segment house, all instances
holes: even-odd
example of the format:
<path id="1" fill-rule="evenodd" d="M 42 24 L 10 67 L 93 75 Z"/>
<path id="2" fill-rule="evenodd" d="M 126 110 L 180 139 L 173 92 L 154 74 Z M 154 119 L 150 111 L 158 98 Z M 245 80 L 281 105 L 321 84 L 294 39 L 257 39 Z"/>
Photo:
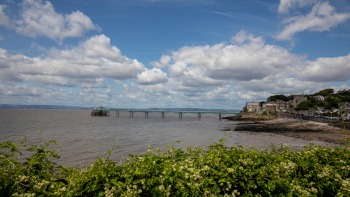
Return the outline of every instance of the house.
<path id="1" fill-rule="evenodd" d="M 350 103 L 348 102 L 344 102 L 340 104 L 339 103 L 339 108 L 340 110 L 345 112 L 346 114 L 350 114 Z"/>
<path id="2" fill-rule="evenodd" d="M 293 99 L 291 102 L 291 104 L 295 107 L 300 103 L 303 101 L 305 101 L 308 99 L 304 96 L 306 95 L 292 95 Z"/>
<path id="3" fill-rule="evenodd" d="M 323 102 L 325 99 L 325 97 L 321 95 L 320 95 L 313 96 L 314 99 L 319 102 Z"/>
<path id="4" fill-rule="evenodd" d="M 275 102 L 276 106 L 276 110 L 279 112 L 286 112 L 290 110 L 290 106 L 291 106 L 289 102 L 281 101 L 282 100 L 278 100 Z"/>
<path id="5" fill-rule="evenodd" d="M 262 106 L 263 102 L 247 102 L 245 108 L 246 108 L 246 112 L 258 112 L 262 111 Z"/>
<path id="6" fill-rule="evenodd" d="M 275 112 L 277 111 L 277 107 L 275 102 L 271 102 L 267 101 L 269 102 L 264 102 L 262 105 L 262 110 L 268 112 Z"/>
<path id="7" fill-rule="evenodd" d="M 281 101 L 282 100 L 279 100 L 275 101 L 268 101 L 263 103 L 262 106 L 262 111 L 277 112 L 286 112 L 290 109 L 290 105 L 289 102 Z"/>
<path id="8" fill-rule="evenodd" d="M 258 102 L 247 102 L 245 106 L 245 112 L 253 113 L 254 112 L 266 112 L 264 111 L 273 112 L 285 112 L 289 111 L 291 104 L 288 102 L 287 102 L 279 100 L 278 101 L 274 101 Z"/>

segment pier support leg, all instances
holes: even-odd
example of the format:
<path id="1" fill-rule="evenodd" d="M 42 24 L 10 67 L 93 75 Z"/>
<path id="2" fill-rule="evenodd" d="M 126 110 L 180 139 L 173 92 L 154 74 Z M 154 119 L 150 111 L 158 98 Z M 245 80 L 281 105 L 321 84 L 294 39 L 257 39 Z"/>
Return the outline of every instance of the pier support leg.
<path id="1" fill-rule="evenodd" d="M 165 118 L 165 112 L 161 112 L 161 118 Z"/>
<path id="2" fill-rule="evenodd" d="M 219 113 L 219 118 L 220 122 L 222 118 L 222 114 L 220 113 Z"/>

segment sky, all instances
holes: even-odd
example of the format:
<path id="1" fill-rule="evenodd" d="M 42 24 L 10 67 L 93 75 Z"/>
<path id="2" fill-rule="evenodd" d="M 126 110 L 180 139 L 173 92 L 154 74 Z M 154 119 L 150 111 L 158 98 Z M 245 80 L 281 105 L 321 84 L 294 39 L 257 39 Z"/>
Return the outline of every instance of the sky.
<path id="1" fill-rule="evenodd" d="M 104 106 L 116 108 L 181 108 L 240 109 L 249 101 L 262 101 L 273 95 L 311 94 L 326 88 L 332 88 L 336 91 L 350 88 L 350 0 L 269 0 L 119 0 L 0 0 L 0 104 L 91 106 Z"/>

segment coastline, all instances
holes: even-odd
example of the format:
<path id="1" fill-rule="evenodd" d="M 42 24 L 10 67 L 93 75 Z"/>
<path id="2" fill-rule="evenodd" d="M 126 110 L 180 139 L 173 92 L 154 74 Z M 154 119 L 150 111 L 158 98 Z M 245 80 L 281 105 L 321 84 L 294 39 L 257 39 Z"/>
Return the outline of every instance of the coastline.
<path id="1" fill-rule="evenodd" d="M 350 137 L 350 131 L 340 128 L 332 126 L 327 123 L 323 123 L 306 120 L 281 117 L 273 119 L 265 120 L 259 119 L 261 118 L 255 120 L 250 117 L 246 119 L 244 118 L 240 118 L 237 123 L 232 125 L 228 130 L 242 131 L 259 132 L 263 132 L 279 134 L 287 136 L 292 137 L 308 140 L 317 140 L 340 145 L 344 143 L 345 139 L 349 141 Z"/>

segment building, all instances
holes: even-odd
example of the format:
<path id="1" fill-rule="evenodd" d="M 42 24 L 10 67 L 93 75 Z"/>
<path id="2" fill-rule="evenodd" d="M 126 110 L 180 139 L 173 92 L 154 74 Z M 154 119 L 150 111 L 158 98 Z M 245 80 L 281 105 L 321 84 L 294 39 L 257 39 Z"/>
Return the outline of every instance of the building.
<path id="1" fill-rule="evenodd" d="M 280 101 L 276 101 L 276 110 L 279 112 L 286 112 L 290 110 L 291 106 L 290 102 Z"/>
<path id="2" fill-rule="evenodd" d="M 306 95 L 292 95 L 293 99 L 291 102 L 291 103 L 293 106 L 294 107 L 295 107 L 300 103 L 303 101 L 305 101 L 308 99 L 304 96 Z"/>
<path id="3" fill-rule="evenodd" d="M 339 106 L 339 109 L 347 114 L 350 114 L 350 103 L 348 102 L 343 102 L 345 103 L 341 103 Z"/>
<path id="4" fill-rule="evenodd" d="M 303 95 L 291 95 L 293 98 L 293 100 L 286 102 L 282 100 L 273 101 L 259 102 L 247 102 L 244 108 L 244 111 L 248 113 L 255 113 L 270 112 L 274 113 L 279 112 L 289 112 L 290 110 L 295 108 L 300 102 L 305 101 L 308 99 Z"/>
<path id="5" fill-rule="evenodd" d="M 262 106 L 263 102 L 247 102 L 245 107 L 245 111 L 249 113 L 252 112 L 261 112 L 262 110 Z"/>
<path id="6" fill-rule="evenodd" d="M 267 112 L 271 112 L 275 113 L 277 111 L 277 107 L 275 102 L 271 102 L 267 101 L 269 102 L 264 102 L 262 105 L 262 110 Z"/>
<path id="7" fill-rule="evenodd" d="M 320 95 L 313 96 L 314 99 L 319 102 L 323 102 L 325 99 L 325 97 L 321 95 Z"/>
<path id="8" fill-rule="evenodd" d="M 284 102 L 286 101 L 277 100 L 279 101 L 268 101 L 263 103 L 262 106 L 262 111 L 279 112 L 285 112 L 289 111 L 290 107 L 290 103 L 288 102 Z"/>

